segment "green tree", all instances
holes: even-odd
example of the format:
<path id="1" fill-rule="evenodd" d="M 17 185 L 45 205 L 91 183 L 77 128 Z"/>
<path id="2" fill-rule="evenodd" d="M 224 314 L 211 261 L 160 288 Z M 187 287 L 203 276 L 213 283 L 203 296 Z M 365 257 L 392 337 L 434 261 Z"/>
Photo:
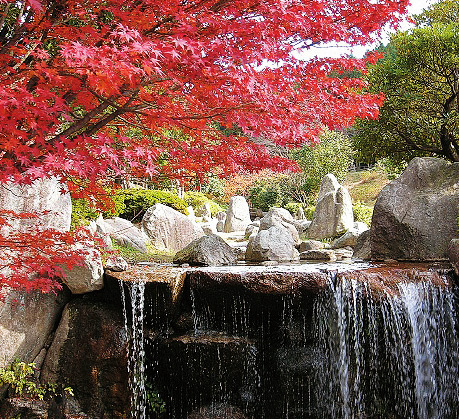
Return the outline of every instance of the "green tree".
<path id="1" fill-rule="evenodd" d="M 310 191 L 318 190 L 323 177 L 329 173 L 333 173 L 340 182 L 344 181 L 347 172 L 353 160 L 353 154 L 352 143 L 348 136 L 342 133 L 326 129 L 320 137 L 320 143 L 312 146 L 306 145 L 291 152 L 291 156 L 298 164 L 304 177 L 307 179 L 307 183 Z"/>
<path id="2" fill-rule="evenodd" d="M 373 161 L 382 157 L 390 157 L 396 161 L 407 160 L 415 156 L 435 155 L 453 161 L 459 161 L 459 0 L 449 0 L 434 5 L 416 18 L 417 26 L 412 30 L 396 34 L 386 49 L 385 57 L 370 68 L 367 76 L 371 92 L 381 92 L 387 97 L 376 121 L 360 120 L 355 124 L 356 134 L 354 138 L 354 146 L 358 152 L 358 159 L 365 161 Z"/>

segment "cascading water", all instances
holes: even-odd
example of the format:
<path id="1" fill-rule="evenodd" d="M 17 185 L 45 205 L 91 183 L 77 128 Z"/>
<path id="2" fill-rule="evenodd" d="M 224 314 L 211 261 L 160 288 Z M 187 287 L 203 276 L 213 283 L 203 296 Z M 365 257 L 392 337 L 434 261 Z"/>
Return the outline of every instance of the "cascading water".
<path id="1" fill-rule="evenodd" d="M 328 289 L 315 305 L 315 320 L 318 344 L 324 356 L 316 375 L 317 393 L 322 417 L 333 418 L 393 417 L 402 418 L 436 419 L 457 417 L 459 405 L 458 396 L 458 349 L 454 303 L 454 295 L 449 287 L 434 285 L 429 282 L 399 283 L 393 293 L 372 290 L 367 283 L 359 283 L 354 279 L 349 280 L 344 276 L 331 275 Z"/>
<path id="2" fill-rule="evenodd" d="M 145 376 L 145 360 L 144 337 L 144 309 L 145 287 L 145 281 L 139 280 L 128 284 L 131 310 L 130 314 L 131 324 L 129 329 L 128 316 L 126 305 L 126 298 L 123 283 L 120 282 L 120 286 L 124 317 L 125 321 L 125 328 L 130 331 L 129 336 L 128 357 L 127 362 L 129 374 L 129 386 L 131 394 L 131 417 L 137 419 L 146 419 L 146 399 Z"/>
<path id="3" fill-rule="evenodd" d="M 149 297 L 144 309 L 145 284 L 141 281 L 128 283 L 132 310 L 127 310 L 127 317 L 132 318 L 129 358 L 132 396 L 132 418 L 156 418 L 183 419 L 206 416 L 190 416 L 191 412 L 198 412 L 205 406 L 210 406 L 210 412 L 238 411 L 237 418 L 268 419 L 326 418 L 333 419 L 375 418 L 456 419 L 459 409 L 458 365 L 459 361 L 454 285 L 437 280 L 407 280 L 388 285 L 383 281 L 378 285 L 364 276 L 327 271 L 321 283 L 316 277 L 295 275 L 292 284 L 278 292 L 279 286 L 285 283 L 284 273 L 275 273 L 274 293 L 253 291 L 251 280 L 266 284 L 266 279 L 244 279 L 250 288 L 246 288 L 236 281 L 234 286 L 223 283 L 220 276 L 217 282 L 204 286 L 201 277 L 189 279 L 179 305 L 165 315 L 166 297 L 163 291 Z M 166 408 L 165 412 L 152 412 L 147 402 L 146 389 L 149 385 L 160 394 Z M 296 280 L 304 285 L 298 289 Z"/>

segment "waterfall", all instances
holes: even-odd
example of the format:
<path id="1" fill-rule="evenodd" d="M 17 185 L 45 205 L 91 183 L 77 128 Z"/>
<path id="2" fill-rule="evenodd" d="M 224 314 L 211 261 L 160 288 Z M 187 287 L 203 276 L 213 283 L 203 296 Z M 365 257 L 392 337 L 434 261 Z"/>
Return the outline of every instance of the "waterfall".
<path id="1" fill-rule="evenodd" d="M 142 279 L 134 282 L 126 283 L 128 285 L 131 309 L 130 314 L 131 325 L 129 330 L 128 312 L 126 308 L 126 297 L 123 282 L 119 281 L 125 322 L 125 329 L 129 331 L 129 336 L 128 357 L 127 361 L 129 376 L 129 386 L 131 397 L 131 419 L 146 419 L 146 398 L 145 375 L 145 359 L 144 336 L 144 311 L 145 283 Z"/>
<path id="2" fill-rule="evenodd" d="M 323 358 L 315 377 L 317 397 L 322 417 L 331 418 L 397 417 L 427 419 L 454 418 L 458 405 L 458 345 L 456 335 L 456 314 L 454 308 L 454 295 L 449 287 L 426 282 L 399 283 L 391 293 L 387 290 L 374 290 L 366 283 L 334 274 L 330 274 L 328 289 L 314 304 L 314 321 L 317 343 Z"/>

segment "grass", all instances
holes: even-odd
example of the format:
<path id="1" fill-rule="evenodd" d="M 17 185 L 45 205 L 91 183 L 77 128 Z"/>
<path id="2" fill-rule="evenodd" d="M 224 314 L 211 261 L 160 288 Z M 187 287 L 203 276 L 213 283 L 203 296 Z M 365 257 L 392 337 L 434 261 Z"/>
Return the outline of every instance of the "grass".
<path id="1" fill-rule="evenodd" d="M 113 248 L 120 253 L 121 256 L 130 264 L 135 264 L 141 262 L 152 262 L 163 263 L 172 262 L 175 252 L 158 250 L 151 246 L 148 247 L 149 253 L 143 253 L 135 249 L 130 246 L 121 246 L 114 243 Z"/>
<path id="2" fill-rule="evenodd" d="M 374 169 L 356 172 L 348 172 L 344 185 L 348 190 L 351 196 L 352 202 L 355 203 L 359 202 L 369 206 L 374 206 L 377 197 L 382 188 L 390 182 L 386 173 L 381 169 L 378 168 Z"/>

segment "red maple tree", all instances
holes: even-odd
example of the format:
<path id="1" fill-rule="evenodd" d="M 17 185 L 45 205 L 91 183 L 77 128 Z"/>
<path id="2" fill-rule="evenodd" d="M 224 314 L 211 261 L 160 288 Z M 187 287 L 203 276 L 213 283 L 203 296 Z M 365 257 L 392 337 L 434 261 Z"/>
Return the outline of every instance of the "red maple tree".
<path id="1" fill-rule="evenodd" d="M 355 117 L 376 117 L 382 97 L 361 93 L 362 79 L 330 77 L 332 71 L 365 70 L 365 60 L 346 59 L 297 61 L 292 54 L 294 50 L 329 41 L 346 41 L 353 44 L 367 42 L 387 22 L 395 24 L 406 9 L 408 0 L 218 0 L 42 0 L 0 0 L 0 163 L 0 182 L 30 183 L 39 178 L 58 176 L 75 196 L 97 196 L 108 183 L 122 176 L 179 178 L 191 172 L 201 176 L 216 166 L 226 175 L 241 169 L 256 170 L 266 167 L 282 171 L 292 166 L 288 160 L 270 155 L 267 149 L 249 140 L 261 135 L 278 144 L 290 146 L 315 139 L 322 125 L 335 129 L 351 123 Z M 4 275 L 0 282 L 9 286 L 23 285 L 28 281 L 26 275 L 13 282 Z M 227 136 L 221 127 L 240 128 L 240 136 Z M 14 241 L 0 238 L 0 248 L 14 248 Z M 274 68 L 260 66 L 265 60 L 276 64 Z M 23 234 L 16 242 L 28 240 Z"/>

